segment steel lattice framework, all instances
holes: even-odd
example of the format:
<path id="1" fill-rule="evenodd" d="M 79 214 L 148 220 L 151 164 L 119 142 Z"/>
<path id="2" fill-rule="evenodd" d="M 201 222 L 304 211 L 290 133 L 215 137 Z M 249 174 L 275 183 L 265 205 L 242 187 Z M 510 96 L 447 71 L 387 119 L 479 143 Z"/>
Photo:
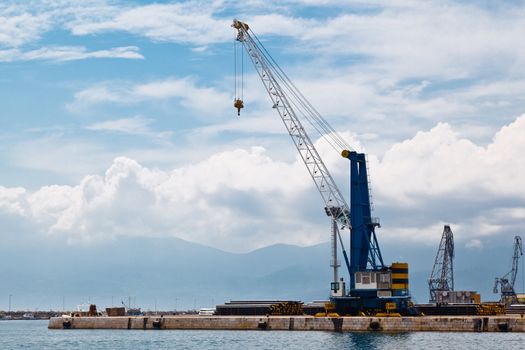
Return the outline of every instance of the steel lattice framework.
<path id="1" fill-rule="evenodd" d="M 517 275 L 519 263 L 519 258 L 523 255 L 522 246 L 522 241 L 520 236 L 515 236 L 514 239 L 513 251 L 512 262 L 512 267 L 510 271 L 502 277 L 499 278 L 495 278 L 495 282 L 493 292 L 498 294 L 498 285 L 500 286 L 501 292 L 501 301 L 507 303 L 511 303 L 515 301 L 516 295 L 514 288 L 515 283 Z"/>
<path id="2" fill-rule="evenodd" d="M 454 291 L 453 263 L 454 255 L 454 243 L 453 234 L 449 225 L 445 225 L 433 268 L 429 281 L 430 302 L 433 303 L 437 301 L 437 292 L 444 291 Z"/>
<path id="3" fill-rule="evenodd" d="M 350 227 L 349 211 L 349 207 L 334 181 L 328 170 L 298 117 L 286 92 L 279 82 L 284 80 L 282 74 L 267 56 L 267 55 L 258 45 L 246 24 L 235 20 L 233 25 L 238 31 L 237 40 L 243 44 L 267 92 L 273 103 L 273 108 L 277 110 L 283 122 L 314 182 L 332 216 L 344 227 Z"/>

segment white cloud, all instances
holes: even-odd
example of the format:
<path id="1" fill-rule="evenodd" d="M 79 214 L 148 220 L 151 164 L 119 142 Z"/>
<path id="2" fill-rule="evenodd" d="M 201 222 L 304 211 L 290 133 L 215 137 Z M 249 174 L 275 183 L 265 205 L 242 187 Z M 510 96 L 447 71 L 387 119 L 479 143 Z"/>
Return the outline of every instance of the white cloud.
<path id="1" fill-rule="evenodd" d="M 93 51 L 89 51 L 83 46 L 46 45 L 35 49 L 35 44 L 50 31 L 63 29 L 65 24 L 70 22 L 72 18 L 97 18 L 117 9 L 109 4 L 104 0 L 87 0 L 80 3 L 72 1 L 36 1 L 28 0 L 22 2 L 14 1 L 4 4 L 0 4 L 0 62 L 25 61 L 34 60 L 67 61 L 78 60 L 90 58 L 115 58 L 140 59 L 144 58 L 139 52 L 138 47 L 132 46 L 118 47 Z"/>
<path id="2" fill-rule="evenodd" d="M 247 116 L 242 115 L 242 118 L 235 119 L 222 123 L 220 123 L 199 128 L 193 130 L 191 133 L 200 137 L 208 137 L 223 132 L 233 132 L 249 134 L 253 135 L 262 133 L 269 134 L 281 134 L 285 135 L 286 131 L 283 127 L 282 123 L 276 115 L 254 115 L 251 113 Z"/>
<path id="3" fill-rule="evenodd" d="M 24 197 L 26 194 L 26 190 L 23 188 L 7 188 L 0 185 L 0 210 L 1 210 L 9 214 L 25 215 L 24 206 Z"/>
<path id="4" fill-rule="evenodd" d="M 14 49 L 0 50 L 0 62 L 26 61 L 37 60 L 43 60 L 61 62 L 79 60 L 93 58 L 113 58 L 136 59 L 141 59 L 145 58 L 139 53 L 138 47 L 133 46 L 112 48 L 107 50 L 89 51 L 84 47 L 78 46 L 55 46 L 53 47 L 44 47 L 39 49 L 28 51 L 22 51 L 18 49 Z"/>
<path id="5" fill-rule="evenodd" d="M 516 44 L 524 35 L 524 6 L 501 5 L 490 8 L 452 1 L 427 1 L 377 2 L 370 4 L 358 1 L 339 1 L 317 0 L 289 1 L 270 6 L 267 2 L 253 1 L 242 3 L 216 0 L 211 2 L 193 1 L 160 4 L 132 5 L 125 2 L 92 0 L 81 3 L 68 1 L 54 2 L 31 2 L 0 8 L 0 16 L 4 17 L 5 26 L 0 26 L 0 41 L 12 46 L 35 41 L 46 31 L 56 28 L 64 28 L 79 36 L 119 31 L 129 32 L 156 41 L 166 41 L 201 46 L 232 41 L 231 16 L 224 14 L 229 10 L 242 16 L 258 34 L 285 36 L 296 40 L 287 49 L 317 51 L 325 57 L 340 57 L 347 54 L 365 56 L 370 68 L 377 69 L 395 79 L 417 77 L 457 79 L 485 73 L 517 71 L 525 60 L 525 49 Z M 333 17 L 302 17 L 295 15 L 303 6 L 335 6 L 340 12 Z"/>
<path id="6" fill-rule="evenodd" d="M 269 4 L 258 0 L 236 5 L 231 2 L 194 2 L 142 5 L 100 0 L 82 4 L 71 1 L 30 2 L 20 10 L 0 5 L 0 61 L 35 60 L 62 61 L 95 57 L 143 58 L 135 46 L 89 52 L 85 47 L 49 46 L 33 48 L 45 31 L 68 29 L 77 37 L 123 31 L 153 40 L 189 44 L 198 52 L 232 39 L 231 20 L 224 15 L 233 5 L 263 40 L 272 39 L 272 54 L 299 54 L 313 62 L 292 66 L 290 75 L 323 114 L 335 117 L 338 130 L 352 130 L 358 139 L 373 139 L 367 146 L 377 208 L 387 213 L 385 238 L 425 239 L 439 235 L 443 221 L 463 229 L 465 242 L 516 228 L 523 217 L 524 192 L 520 181 L 524 176 L 523 151 L 524 116 L 503 128 L 490 140 L 496 129 L 522 110 L 525 82 L 522 67 L 525 60 L 525 49 L 518 44 L 525 35 L 524 6 L 502 6 L 493 11 L 463 3 L 430 1 L 376 2 L 374 11 L 343 11 L 331 17 L 310 18 L 293 15 L 301 10 L 294 5 L 368 6 L 362 3 L 325 0 L 291 0 L 271 7 L 271 12 L 261 7 Z M 115 154 L 89 144 L 75 143 L 68 147 L 49 147 L 49 143 L 31 140 L 19 160 L 25 167 L 68 172 L 73 164 L 83 180 L 78 186 L 50 186 L 34 192 L 24 189 L 0 190 L 0 209 L 38 221 L 44 231 L 59 232 L 80 239 L 103 239 L 104 234 L 171 234 L 211 244 L 223 237 L 239 248 L 250 238 L 249 244 L 262 245 L 283 239 L 291 243 L 315 242 L 326 239 L 325 232 L 309 217 L 300 219 L 309 224 L 294 230 L 289 218 L 259 214 L 273 205 L 279 214 L 294 206 L 299 216 L 306 201 L 296 201 L 312 188 L 306 179 L 300 190 L 288 181 L 306 173 L 299 163 L 275 161 L 284 152 L 269 156 L 250 149 L 246 144 L 264 144 L 255 138 L 231 141 L 244 146 L 243 150 L 219 152 L 207 160 L 171 171 L 152 171 L 126 158 L 119 158 L 112 166 L 111 176 L 84 176 L 100 170 L 101 161 Z M 92 108 L 97 104 L 134 104 L 174 100 L 203 118 L 231 111 L 231 96 L 220 87 L 192 78 L 170 78 L 143 83 L 113 81 L 92 86 L 76 93 L 70 109 Z M 257 117 L 189 131 L 203 135 L 226 131 L 248 134 L 284 132 L 276 115 L 271 122 L 265 114 L 272 114 L 266 97 L 256 78 L 247 77 L 247 113 Z M 139 117 L 100 121 L 86 126 L 89 130 L 140 135 L 155 134 L 148 119 Z M 285 175 L 280 188 L 260 188 L 249 181 L 267 181 L 256 176 L 263 173 L 272 182 L 272 170 Z M 337 156 L 325 158 L 339 180 L 346 182 L 345 173 Z M 266 228 L 286 227 L 269 235 L 260 228 L 262 217 L 269 221 Z M 154 160 L 163 157 L 153 150 L 142 150 Z M 35 155 L 34 149 L 47 151 L 46 158 Z M 257 209 L 252 213 L 238 212 L 252 205 Z M 207 220 L 195 219 L 191 206 Z M 187 157 L 196 149 L 179 149 Z M 155 180 L 138 180 L 148 172 Z M 185 177 L 199 179 L 202 183 L 185 182 Z M 172 205 L 164 208 L 158 204 L 161 199 Z M 133 217 L 134 223 L 123 223 L 124 217 Z M 173 212 L 182 213 L 170 218 L 165 209 Z M 137 209 L 125 204 L 139 201 Z M 219 228 L 209 237 L 211 226 Z M 392 140 L 407 139 L 392 146 Z M 301 237 L 292 230 L 306 231 Z M 482 143 L 472 139 L 472 135 L 483 139 Z M 240 188 L 234 181 L 249 185 Z"/>
<path id="7" fill-rule="evenodd" d="M 525 49 L 515 47 L 525 29 L 523 17 L 524 8 L 502 8 L 499 13 L 471 5 L 451 2 L 447 3 L 430 1 L 417 3 L 402 7 L 386 7 L 376 13 L 352 14 L 343 14 L 302 32 L 301 40 L 312 42 L 312 46 L 334 54 L 352 53 L 368 55 L 373 61 L 373 65 L 387 70 L 396 78 L 420 76 L 456 79 L 480 73 L 493 63 L 496 56 L 512 65 L 525 60 Z M 506 70 L 512 67 L 497 66 L 495 71 Z"/>
<path id="8" fill-rule="evenodd" d="M 525 188 L 518 183 L 525 174 L 525 162 L 521 154 L 525 147 L 525 115 L 518 118 L 512 123 L 502 128 L 494 137 L 493 142 L 486 147 L 478 146 L 467 139 L 461 138 L 447 123 L 441 123 L 429 131 L 419 133 L 411 139 L 394 145 L 384 156 L 379 163 L 374 164 L 373 181 L 377 183 L 378 191 L 385 200 L 394 200 L 409 205 L 418 205 L 424 200 L 424 196 L 443 196 L 462 197 L 474 194 L 491 196 L 507 196 L 525 199 Z"/>
<path id="9" fill-rule="evenodd" d="M 205 159 L 168 171 L 146 168 L 130 158 L 117 157 L 104 175 L 87 175 L 75 186 L 45 186 L 33 192 L 18 188 L 0 188 L 0 210 L 36 223 L 44 233 L 62 235 L 73 242 L 103 240 L 122 235 L 171 235 L 229 250 L 240 251 L 275 243 L 310 244 L 326 241 L 328 236 L 326 217 L 322 213 L 322 204 L 302 163 L 297 159 L 292 162 L 275 161 L 261 148 L 255 147 L 249 150 L 237 149 L 208 155 Z M 525 173 L 525 162 L 520 160 L 520 152 L 524 149 L 525 115 L 500 130 L 488 147 L 480 147 L 462 138 L 445 123 L 396 145 L 381 159 L 371 155 L 369 159 L 378 213 L 387 217 L 380 232 L 381 240 L 432 244 L 439 239 L 444 222 L 451 224 L 458 242 L 475 247 L 478 240 L 514 231 L 524 218 L 525 194 L 521 183 Z M 317 146 L 332 174 L 340 184 L 347 181 L 347 163 L 320 141 Z M 513 207 L 504 203 L 509 200 L 516 203 Z M 494 156 L 504 151 L 504 157 Z"/>
<path id="10" fill-rule="evenodd" d="M 126 90 L 126 88 L 119 84 L 115 84 L 115 86 L 101 85 L 90 87 L 75 93 L 74 98 L 76 104 L 89 104 L 109 102 L 120 103 L 129 103 L 133 101 L 128 95 L 130 95 L 130 92 Z M 75 106 L 72 103 L 71 107 Z"/>
<path id="11" fill-rule="evenodd" d="M 483 248 L 483 244 L 481 240 L 477 239 L 473 239 L 469 241 L 465 244 L 465 246 L 466 248 L 471 249 L 482 250 Z"/>
<path id="12" fill-rule="evenodd" d="M 42 229 L 50 234 L 64 234 L 71 242 L 101 240 L 121 235 L 174 235 L 190 240 L 214 245 L 227 249 L 241 250 L 271 243 L 283 235 L 286 227 L 296 226 L 303 229 L 296 232 L 288 232 L 282 241 L 308 244 L 318 242 L 319 238 L 308 224 L 293 221 L 294 210 L 284 210 L 281 200 L 287 202 L 309 184 L 307 176 L 297 165 L 274 162 L 266 156 L 263 149 L 254 148 L 250 151 L 238 150 L 216 154 L 201 162 L 169 172 L 148 169 L 128 158 L 117 158 L 103 176 L 86 176 L 78 186 L 45 186 L 33 193 L 25 195 L 17 192 L 16 196 L 4 189 L 0 193 L 1 208 L 25 207 L 20 213 L 25 219 L 33 220 L 41 225 Z M 250 213 L 252 209 L 242 207 L 252 203 L 256 212 L 264 212 L 270 219 Z M 279 222 L 278 228 L 268 224 Z M 220 237 L 229 237 L 221 242 Z"/>
<path id="13" fill-rule="evenodd" d="M 208 50 L 208 46 L 200 46 L 192 48 L 192 51 L 197 52 L 204 52 Z"/>
<path id="14" fill-rule="evenodd" d="M 459 127 L 464 135 L 483 142 L 489 141 L 487 137 L 513 116 L 523 112 L 522 108 L 525 89 L 525 76 L 520 68 L 525 62 L 525 49 L 517 44 L 525 34 L 525 8 L 522 4 L 513 6 L 499 5 L 490 8 L 457 2 L 427 1 L 423 2 L 406 1 L 402 2 L 375 2 L 375 10 L 347 12 L 342 8 L 339 15 L 323 18 L 290 17 L 289 12 L 249 17 L 245 19 L 256 33 L 260 33 L 264 43 L 271 40 L 271 53 L 298 53 L 307 59 L 315 55 L 314 61 L 284 68 L 320 111 L 326 115 L 347 116 L 351 123 L 336 125 L 343 129 L 358 130 L 362 133 L 377 133 L 377 125 L 381 125 L 381 141 L 388 139 L 381 152 L 393 142 L 407 137 L 415 131 L 428 128 L 436 122 L 446 120 Z M 266 38 L 272 35 L 291 36 L 284 46 L 279 39 Z M 348 2 L 345 8 L 360 7 L 359 2 Z"/>
<path id="15" fill-rule="evenodd" d="M 27 179 L 32 180 L 36 180 L 39 185 L 48 183 L 50 182 L 42 182 L 41 173 L 54 174 L 53 178 L 58 178 L 69 183 L 73 179 L 76 181 L 81 178 L 90 173 L 103 171 L 105 166 L 101 161 L 114 158 L 114 152 L 109 151 L 101 145 L 94 142 L 88 142 L 77 137 L 72 139 L 64 136 L 61 130 L 57 131 L 53 130 L 50 136 L 47 132 L 45 137 L 39 137 L 35 135 L 28 139 L 6 145 L 6 149 L 4 156 L 8 164 L 25 175 L 33 172 L 40 174 L 35 178 L 31 178 L 27 175 Z"/>
<path id="16" fill-rule="evenodd" d="M 130 134 L 141 134 L 145 133 L 150 132 L 149 126 L 152 120 L 140 117 L 136 117 L 132 118 L 125 118 L 95 123 L 85 127 L 89 130 L 118 132 Z"/>
<path id="17" fill-rule="evenodd" d="M 51 19 L 48 13 L 44 13 L 32 14 L 28 12 L 18 11 L 15 6 L 0 5 L 0 46 L 16 47 L 39 39 L 41 35 L 51 28 L 52 28 Z"/>
<path id="18" fill-rule="evenodd" d="M 229 27 L 231 20 L 221 19 L 216 19 L 213 14 L 222 6 L 222 1 L 203 2 L 192 1 L 183 3 L 153 4 L 131 7 L 123 7 L 117 11 L 108 12 L 106 16 L 102 17 L 81 18 L 70 22 L 66 25 L 74 35 L 85 35 L 111 31 L 125 31 L 144 36 L 156 41 L 167 41 L 200 45 L 226 41 L 232 37 L 232 31 Z"/>
<path id="19" fill-rule="evenodd" d="M 490 8 L 451 1 L 398 1 L 394 3 L 381 1 L 370 4 L 358 1 L 307 0 L 285 1 L 277 5 L 255 0 L 240 4 L 232 1 L 166 3 L 141 5 L 115 1 L 93 0 L 81 3 L 65 1 L 43 3 L 36 1 L 18 4 L 16 12 L 7 5 L 2 13 L 7 17 L 24 14 L 41 18 L 39 29 L 42 33 L 53 28 L 66 29 L 79 36 L 124 31 L 156 41 L 167 41 L 190 45 L 194 51 L 209 51 L 212 44 L 232 41 L 231 17 L 224 14 L 231 10 L 247 21 L 264 42 L 271 40 L 271 52 L 303 54 L 302 65 L 284 67 L 323 113 L 339 115 L 346 114 L 359 122 L 350 126 L 363 134 L 378 134 L 370 120 L 381 123 L 385 129 L 380 138 L 384 148 L 391 143 L 442 120 L 459 120 L 470 126 L 473 120 L 485 120 L 490 126 L 481 126 L 476 130 L 465 127 L 461 129 L 467 136 L 486 141 L 486 136 L 502 125 L 494 115 L 514 116 L 520 113 L 525 91 L 525 77 L 520 69 L 525 61 L 525 49 L 517 44 L 525 34 L 524 6 L 496 5 Z M 5 49 L 0 55 L 5 61 L 17 56 L 27 59 L 65 60 L 95 57 L 141 58 L 141 54 L 130 47 L 90 52 L 81 47 L 74 48 L 51 46 L 33 50 Z M 216 94 L 217 88 L 209 87 L 215 91 L 195 90 L 181 98 L 181 102 L 204 113 L 226 110 L 230 96 Z M 85 101 L 91 100 L 88 95 L 98 94 L 98 100 L 134 102 L 137 91 L 123 91 L 115 86 L 98 86 L 85 91 Z M 158 82 L 160 91 L 146 91 L 144 98 L 163 99 L 162 94 L 178 90 L 195 87 L 196 83 Z M 329 17 L 299 15 L 303 6 L 321 6 L 338 8 L 337 14 Z M 23 43 L 35 42 L 40 35 L 29 35 Z M 284 36 L 286 41 L 272 40 L 271 36 Z M 348 129 L 350 125 L 342 125 L 341 129 Z"/>
<path id="20" fill-rule="evenodd" d="M 395 227 L 384 227 L 378 232 L 380 242 L 386 243 L 384 242 L 396 243 L 403 242 L 415 244 L 420 244 L 434 247 L 438 244 L 443 232 L 443 227 L 446 223 L 436 220 L 433 222 L 417 227 L 412 226 L 402 227 L 397 226 Z M 452 230 L 456 236 L 455 238 L 457 242 L 457 237 L 456 233 L 462 228 L 460 224 L 455 223 L 452 227 Z"/>
<path id="21" fill-rule="evenodd" d="M 337 72 L 312 64 L 293 69 L 288 73 L 307 98 L 326 119 L 338 130 L 352 130 L 361 140 L 372 137 L 373 142 L 365 142 L 368 151 L 380 156 L 395 143 L 403 140 L 421 130 L 427 129 L 444 120 L 454 127 L 454 131 L 480 145 L 488 144 L 491 138 L 501 125 L 510 120 L 513 110 L 521 112 L 520 101 L 525 93 L 525 84 L 514 81 L 502 81 L 496 84 L 499 88 L 482 89 L 482 83 L 446 89 L 437 93 L 431 91 L 441 83 L 421 80 L 399 84 L 375 73 L 365 74 L 341 67 Z M 250 73 L 245 79 L 245 108 L 241 113 L 241 120 L 236 122 L 225 121 L 220 125 L 203 128 L 208 131 L 221 129 L 240 132 L 257 132 L 256 120 L 266 125 L 263 118 L 271 117 L 278 121 L 278 117 L 270 107 L 269 99 L 257 76 Z M 510 99 L 512 107 L 502 109 L 498 103 L 505 99 Z M 507 97 L 501 97 L 502 91 L 510 91 Z M 276 124 L 276 128 L 284 128 Z"/>
<path id="22" fill-rule="evenodd" d="M 72 110 L 77 110 L 90 105 L 98 103 L 115 103 L 130 104 L 148 101 L 176 99 L 185 109 L 196 111 L 203 115 L 216 115 L 221 113 L 228 109 L 232 109 L 232 104 L 230 95 L 214 87 L 199 86 L 193 78 L 189 77 L 183 78 L 173 78 L 161 80 L 140 84 L 135 84 L 127 82 L 110 82 L 90 87 L 75 93 L 73 102 L 67 106 Z"/>
<path id="23" fill-rule="evenodd" d="M 86 126 L 86 129 L 94 131 L 112 132 L 125 134 L 136 135 L 141 135 L 157 137 L 166 137 L 171 135 L 171 132 L 154 132 L 150 126 L 154 119 L 145 118 L 138 116 L 131 118 L 124 118 L 94 123 L 90 125 Z"/>

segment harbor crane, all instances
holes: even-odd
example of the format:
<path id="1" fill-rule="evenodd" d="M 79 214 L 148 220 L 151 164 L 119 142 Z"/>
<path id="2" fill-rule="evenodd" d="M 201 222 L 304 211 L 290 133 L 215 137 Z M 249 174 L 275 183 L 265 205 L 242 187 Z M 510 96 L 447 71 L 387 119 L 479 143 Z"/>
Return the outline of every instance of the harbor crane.
<path id="1" fill-rule="evenodd" d="M 523 255 L 522 246 L 522 240 L 520 236 L 515 236 L 514 240 L 512 262 L 512 267 L 510 271 L 502 277 L 496 277 L 494 286 L 493 291 L 496 295 L 499 292 L 498 289 L 501 291 L 501 301 L 507 305 L 509 305 L 517 302 L 517 296 L 515 292 L 514 287 L 517 275 L 519 259 Z"/>
<path id="2" fill-rule="evenodd" d="M 453 233 L 449 225 L 445 225 L 442 236 L 429 281 L 430 303 L 436 303 L 438 292 L 453 291 L 454 287 L 453 258 L 454 260 L 454 244 Z"/>
<path id="3" fill-rule="evenodd" d="M 331 285 L 331 300 L 339 314 L 375 313 L 390 310 L 405 314 L 409 312 L 410 298 L 408 292 L 408 263 L 395 263 L 390 266 L 384 264 L 375 231 L 380 225 L 378 219 L 371 216 L 371 204 L 368 172 L 365 154 L 354 151 L 312 105 L 280 67 L 246 23 L 234 19 L 232 26 L 235 31 L 235 90 L 234 105 L 238 115 L 245 106 L 243 98 L 244 51 L 250 59 L 271 100 L 272 106 L 278 113 L 283 123 L 324 202 L 324 211 L 331 219 L 331 266 L 333 273 Z M 310 124 L 337 152 L 350 161 L 350 206 L 346 201 L 318 152 L 305 128 L 306 123 Z M 344 279 L 339 276 L 338 244 L 340 246 L 350 279 L 350 287 L 347 293 Z M 350 256 L 347 254 L 340 230 L 350 231 Z"/>

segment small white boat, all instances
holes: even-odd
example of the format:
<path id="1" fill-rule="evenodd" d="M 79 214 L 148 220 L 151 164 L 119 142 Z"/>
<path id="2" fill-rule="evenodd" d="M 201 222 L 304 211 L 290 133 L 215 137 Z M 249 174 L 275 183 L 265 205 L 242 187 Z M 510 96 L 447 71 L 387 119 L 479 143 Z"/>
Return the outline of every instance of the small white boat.
<path id="1" fill-rule="evenodd" d="M 198 315 L 203 316 L 213 316 L 215 313 L 216 309 L 214 308 L 201 308 L 198 313 Z"/>

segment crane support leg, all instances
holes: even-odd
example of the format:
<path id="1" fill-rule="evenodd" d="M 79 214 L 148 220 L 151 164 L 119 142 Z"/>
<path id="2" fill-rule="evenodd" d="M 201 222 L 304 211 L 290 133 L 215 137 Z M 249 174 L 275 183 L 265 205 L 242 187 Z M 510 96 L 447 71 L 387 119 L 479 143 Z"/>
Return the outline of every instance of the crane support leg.
<path id="1" fill-rule="evenodd" d="M 332 217 L 331 222 L 331 243 L 332 247 L 331 248 L 332 258 L 331 265 L 333 269 L 333 283 L 335 284 L 339 281 L 338 270 L 340 266 L 338 259 L 337 252 L 337 246 L 338 232 L 337 223 Z"/>

